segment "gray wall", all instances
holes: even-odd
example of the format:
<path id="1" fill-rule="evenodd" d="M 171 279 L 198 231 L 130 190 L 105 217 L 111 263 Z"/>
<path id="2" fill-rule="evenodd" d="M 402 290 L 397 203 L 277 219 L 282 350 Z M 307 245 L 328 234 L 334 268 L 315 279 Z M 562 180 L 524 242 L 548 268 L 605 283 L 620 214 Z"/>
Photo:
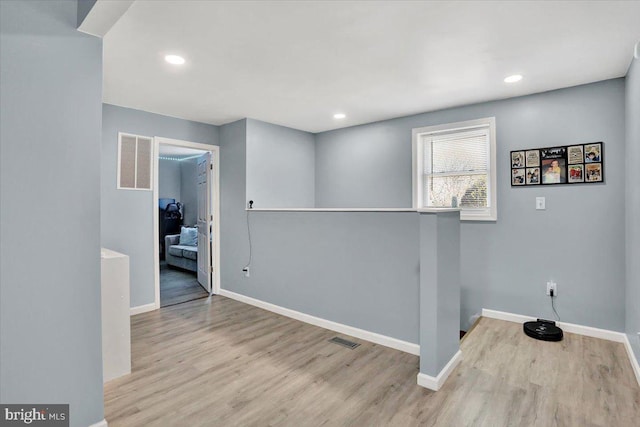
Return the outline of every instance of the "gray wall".
<path id="1" fill-rule="evenodd" d="M 317 208 L 330 207 L 342 208 L 347 207 L 384 208 L 412 207 L 411 172 L 412 168 L 411 119 L 398 119 L 390 121 L 380 122 L 316 134 L 315 183 L 315 203 Z"/>
<path id="2" fill-rule="evenodd" d="M 246 120 L 240 120 L 220 127 L 220 212 L 221 210 L 220 251 L 221 262 L 220 271 L 222 288 L 226 288 L 238 280 L 242 268 L 248 261 L 249 256 L 245 208 L 246 173 Z"/>
<path id="3" fill-rule="evenodd" d="M 173 160 L 166 160 L 160 159 L 158 166 L 158 188 L 159 198 L 173 198 L 177 201 L 181 201 L 181 162 Z"/>
<path id="4" fill-rule="evenodd" d="M 0 379 L 0 402 L 5 403 L 70 403 L 70 426 L 87 426 L 103 419 L 100 282 L 100 175 L 96 165 L 100 160 L 102 61 L 102 44 L 100 39 L 76 31 L 76 1 L 2 2 L 0 6 L 0 94 L 0 218 Z"/>
<path id="5" fill-rule="evenodd" d="M 221 175 L 221 280 L 222 288 L 298 311 L 418 344 L 418 223 L 416 213 L 290 213 L 250 212 L 253 258 L 250 278 L 245 278 L 242 269 L 248 261 L 249 253 L 245 204 L 245 158 L 247 154 L 248 124 L 246 119 L 220 127 Z"/>
<path id="6" fill-rule="evenodd" d="M 313 134 L 251 119 L 247 119 L 246 178 L 246 194 L 247 200 L 254 200 L 254 207 L 294 207 L 299 208 L 314 207 L 315 202 L 314 173 L 315 165 L 315 138 Z"/>
<path id="7" fill-rule="evenodd" d="M 159 198 L 173 198 L 182 204 L 183 220 L 183 225 L 195 225 L 197 221 L 197 159 L 191 159 L 178 161 L 174 160 L 167 160 L 159 159 Z"/>
<path id="8" fill-rule="evenodd" d="M 233 268 L 225 276 L 222 288 L 315 316 L 414 343 L 419 343 L 419 276 L 418 215 L 412 212 L 402 213 L 368 212 L 364 213 L 324 212 L 252 212 L 250 218 L 253 248 L 253 258 L 250 278 L 246 278 L 241 271 L 243 256 L 234 264 L 222 264 L 226 268 Z M 239 235 L 239 241 L 246 236 L 246 227 Z"/>
<path id="9" fill-rule="evenodd" d="M 188 160 L 180 161 L 180 178 L 181 202 L 183 206 L 183 224 L 188 225 L 196 225 L 197 221 L 197 159 L 190 159 Z"/>
<path id="10" fill-rule="evenodd" d="M 420 214 L 419 223 L 420 247 L 420 289 L 419 293 L 420 307 L 420 373 L 436 377 L 459 349 L 460 313 L 460 219 L 459 212 L 447 212 L 438 214 L 428 213 Z"/>
<path id="11" fill-rule="evenodd" d="M 545 294 L 545 283 L 552 278 L 558 283 L 557 308 L 564 321 L 619 331 L 624 330 L 625 260 L 624 235 L 624 78 L 523 97 L 444 110 L 318 134 L 316 149 L 316 207 L 411 207 L 411 128 L 496 116 L 497 127 L 497 176 L 498 222 L 463 222 L 461 231 L 462 253 L 462 326 L 466 328 L 469 316 L 486 308 L 548 318 L 552 317 L 549 299 Z M 523 148 L 571 144 L 604 140 L 606 148 L 606 184 L 512 189 L 509 182 L 509 151 Z M 535 211 L 535 196 L 546 196 L 547 210 Z"/>
<path id="12" fill-rule="evenodd" d="M 156 208 L 151 191 L 116 190 L 117 142 L 118 132 L 124 132 L 147 136 L 157 136 L 208 144 L 218 145 L 218 127 L 107 104 L 103 104 L 102 156 L 101 165 L 101 240 L 103 246 L 130 256 L 131 307 L 154 303 L 154 264 L 153 220 L 152 211 Z"/>
<path id="13" fill-rule="evenodd" d="M 637 161 L 640 157 L 640 59 L 635 59 L 632 63 L 626 78 L 626 192 L 626 313 L 626 332 L 634 350 L 636 357 L 640 360 L 640 336 L 636 335 L 640 332 L 640 264 L 637 260 L 640 260 L 640 187 L 638 186 Z"/>
<path id="14" fill-rule="evenodd" d="M 88 15 L 91 10 L 97 1 L 98 0 L 78 0 L 77 5 L 77 26 L 79 27 Z"/>

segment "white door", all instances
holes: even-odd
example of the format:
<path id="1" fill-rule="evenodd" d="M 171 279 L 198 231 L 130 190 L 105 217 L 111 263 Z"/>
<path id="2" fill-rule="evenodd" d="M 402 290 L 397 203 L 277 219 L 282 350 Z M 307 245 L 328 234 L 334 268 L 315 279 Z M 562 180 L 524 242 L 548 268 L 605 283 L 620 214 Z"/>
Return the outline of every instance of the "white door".
<path id="1" fill-rule="evenodd" d="M 212 290 L 211 253 L 211 232 L 212 228 L 211 191 L 210 171 L 212 166 L 210 151 L 198 159 L 197 178 L 197 190 L 198 212 L 197 218 L 198 236 L 198 252 L 197 261 L 198 265 L 197 278 L 199 282 L 210 294 Z"/>

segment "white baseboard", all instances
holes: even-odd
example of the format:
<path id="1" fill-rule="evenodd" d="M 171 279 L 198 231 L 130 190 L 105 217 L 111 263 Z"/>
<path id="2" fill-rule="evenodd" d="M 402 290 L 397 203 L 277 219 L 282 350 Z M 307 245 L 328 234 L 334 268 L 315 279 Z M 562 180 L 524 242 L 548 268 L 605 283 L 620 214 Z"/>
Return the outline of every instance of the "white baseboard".
<path id="1" fill-rule="evenodd" d="M 624 344 L 628 354 L 633 369 L 638 383 L 640 386 L 640 366 L 638 362 L 638 360 L 635 356 L 633 349 L 629 340 L 628 336 L 625 334 Z"/>
<path id="2" fill-rule="evenodd" d="M 226 297 L 251 305 L 288 317 L 307 323 L 344 334 L 368 341 L 398 350 L 415 355 L 420 355 L 420 350 L 419 345 L 365 330 L 324 319 L 276 305 L 223 289 L 221 289 L 219 294 Z"/>
<path id="3" fill-rule="evenodd" d="M 586 326 L 562 322 L 556 322 L 558 326 L 566 332 L 617 342 L 624 344 L 638 383 L 640 386 L 640 367 L 635 356 L 627 335 L 625 333 L 607 330 Z M 482 316 L 485 317 L 520 323 L 538 320 L 534 317 L 486 309 L 482 309 Z"/>
<path id="4" fill-rule="evenodd" d="M 618 332 L 596 328 L 585 326 L 562 322 L 557 322 L 558 326 L 562 328 L 566 332 L 578 334 L 586 336 L 608 340 L 616 342 L 624 342 L 624 338 L 626 337 L 626 334 Z"/>
<path id="5" fill-rule="evenodd" d="M 90 427 L 108 427 L 107 421 L 104 419 L 100 421 L 89 426 Z"/>
<path id="6" fill-rule="evenodd" d="M 586 326 L 563 322 L 556 322 L 558 326 L 566 332 L 622 343 L 627 335 L 625 333 L 607 330 Z M 520 323 L 538 320 L 534 317 L 486 309 L 482 309 L 482 316 L 502 320 Z"/>
<path id="7" fill-rule="evenodd" d="M 131 316 L 151 311 L 155 310 L 160 307 L 158 307 L 155 303 L 149 303 L 151 304 L 147 304 L 133 307 L 130 308 L 130 314 Z"/>
<path id="8" fill-rule="evenodd" d="M 486 309 L 482 308 L 482 316 L 485 317 L 519 323 L 523 323 L 529 321 L 535 321 L 536 318 L 529 316 L 519 315 L 511 313 L 493 310 Z"/>
<path id="9" fill-rule="evenodd" d="M 435 377 L 421 373 L 417 374 L 417 383 L 418 385 L 434 391 L 438 391 L 446 381 L 448 377 L 456 366 L 460 363 L 462 354 L 459 349 L 456 353 L 445 366 L 436 377 Z"/>

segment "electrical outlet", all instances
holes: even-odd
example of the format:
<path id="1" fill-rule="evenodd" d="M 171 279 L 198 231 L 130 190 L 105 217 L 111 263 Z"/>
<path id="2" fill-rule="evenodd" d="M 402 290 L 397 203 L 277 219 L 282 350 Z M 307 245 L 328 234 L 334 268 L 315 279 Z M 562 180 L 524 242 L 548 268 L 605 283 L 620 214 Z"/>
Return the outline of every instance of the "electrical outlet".
<path id="1" fill-rule="evenodd" d="M 247 278 L 250 277 L 250 267 L 246 267 L 242 269 L 242 270 Z"/>
<path id="2" fill-rule="evenodd" d="M 546 210 L 546 201 L 545 197 L 536 197 L 536 210 Z"/>
<path id="3" fill-rule="evenodd" d="M 557 285 L 555 282 L 551 281 L 549 281 L 548 283 L 547 281 L 546 294 L 548 296 L 552 295 L 551 294 L 551 290 L 553 289 L 553 293 L 554 297 L 558 295 L 557 289 Z"/>

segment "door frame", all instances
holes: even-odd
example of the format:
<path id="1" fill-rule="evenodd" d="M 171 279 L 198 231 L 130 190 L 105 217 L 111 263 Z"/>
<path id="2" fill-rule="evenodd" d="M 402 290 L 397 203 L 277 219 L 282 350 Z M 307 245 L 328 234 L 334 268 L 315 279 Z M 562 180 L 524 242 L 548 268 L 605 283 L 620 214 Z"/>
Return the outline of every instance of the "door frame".
<path id="1" fill-rule="evenodd" d="M 220 214 L 219 167 L 220 163 L 219 152 L 219 146 L 205 144 L 156 136 L 153 139 L 153 171 L 154 176 L 153 187 L 153 225 L 154 247 L 154 262 L 155 300 L 154 298 L 155 309 L 160 309 L 160 276 L 159 271 L 160 267 L 159 242 L 159 216 L 158 207 L 159 191 L 158 187 L 159 179 L 158 171 L 159 163 L 159 150 L 160 144 L 184 147 L 202 150 L 211 152 L 213 169 L 210 177 L 212 181 L 210 198 L 213 202 L 214 232 L 214 239 L 211 240 L 211 251 L 214 265 L 211 291 L 210 295 L 216 294 L 220 294 Z"/>

